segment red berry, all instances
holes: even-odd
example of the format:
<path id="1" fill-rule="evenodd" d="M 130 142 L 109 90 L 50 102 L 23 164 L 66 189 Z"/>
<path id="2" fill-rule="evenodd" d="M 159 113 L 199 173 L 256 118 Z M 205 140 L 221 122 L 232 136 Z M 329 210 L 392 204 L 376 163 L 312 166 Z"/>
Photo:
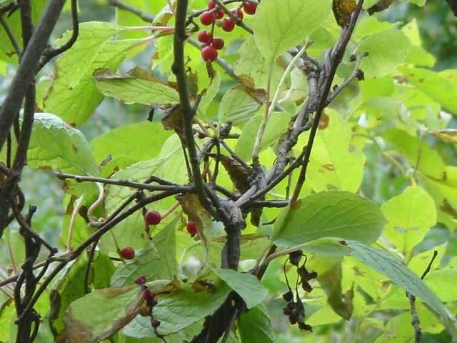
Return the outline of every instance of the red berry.
<path id="1" fill-rule="evenodd" d="M 155 328 L 159 327 L 161 322 L 159 320 L 152 318 L 151 321 L 151 326 Z"/>
<path id="2" fill-rule="evenodd" d="M 123 258 L 127 260 L 130 260 L 134 258 L 135 256 L 135 250 L 131 247 L 125 247 L 119 251 L 119 255 Z"/>
<path id="3" fill-rule="evenodd" d="M 215 2 L 211 0 L 211 1 L 208 2 L 208 9 L 214 9 L 216 5 L 216 4 Z"/>
<path id="4" fill-rule="evenodd" d="M 214 47 L 210 46 L 205 46 L 202 50 L 201 52 L 203 60 L 206 62 L 212 62 L 217 59 L 218 55 L 218 53 L 216 49 Z"/>
<path id="5" fill-rule="evenodd" d="M 227 18 L 222 21 L 221 26 L 224 31 L 229 32 L 233 31 L 234 27 L 235 27 L 235 23 L 233 19 L 231 18 Z"/>
<path id="6" fill-rule="evenodd" d="M 149 211 L 145 214 L 144 218 L 147 225 L 156 225 L 160 223 L 161 221 L 161 215 L 159 212 L 155 211 Z"/>
<path id="7" fill-rule="evenodd" d="M 245 2 L 243 5 L 243 9 L 246 14 L 253 15 L 256 13 L 257 4 L 249 2 Z"/>
<path id="8" fill-rule="evenodd" d="M 214 38 L 212 41 L 211 45 L 215 48 L 215 49 L 220 50 L 224 47 L 224 40 L 221 38 Z"/>
<path id="9" fill-rule="evenodd" d="M 135 281 L 134 282 L 139 285 L 144 285 L 146 282 L 146 276 L 142 275 L 138 277 L 137 277 Z"/>
<path id="10" fill-rule="evenodd" d="M 240 18 L 238 19 L 242 20 L 244 15 L 243 16 L 243 12 L 240 9 L 236 8 L 238 9 L 231 10 L 231 12 L 234 16 Z"/>
<path id="11" fill-rule="evenodd" d="M 221 9 L 217 9 L 214 13 L 215 18 L 217 19 L 221 19 L 223 18 L 225 14 L 223 10 Z"/>
<path id="12" fill-rule="evenodd" d="M 193 221 L 189 221 L 186 226 L 187 231 L 193 238 L 197 233 L 197 229 L 196 225 Z"/>
<path id="13" fill-rule="evenodd" d="M 202 25 L 207 26 L 213 24 L 215 20 L 213 13 L 206 11 L 207 12 L 203 12 L 200 16 L 200 21 Z"/>
<path id="14" fill-rule="evenodd" d="M 212 34 L 208 31 L 202 31 L 198 34 L 197 38 L 199 42 L 207 44 L 211 42 L 212 38 Z"/>

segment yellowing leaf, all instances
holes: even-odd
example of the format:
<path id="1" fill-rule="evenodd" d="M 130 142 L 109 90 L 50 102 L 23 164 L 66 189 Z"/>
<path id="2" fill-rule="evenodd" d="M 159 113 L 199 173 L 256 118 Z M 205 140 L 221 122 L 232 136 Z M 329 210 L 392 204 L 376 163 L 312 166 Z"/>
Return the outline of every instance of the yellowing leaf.
<path id="1" fill-rule="evenodd" d="M 368 53 L 368 56 L 364 57 L 362 60 L 360 68 L 364 73 L 365 77 L 378 77 L 386 75 L 390 73 L 405 60 L 410 50 L 410 42 L 403 32 L 396 29 L 392 29 L 375 33 L 364 40 L 360 43 L 355 52 L 358 54 Z"/>
<path id="2" fill-rule="evenodd" d="M 271 0 L 267 1 L 262 1 L 258 7 L 252 26 L 256 43 L 261 53 L 269 63 L 289 49 L 304 41 L 324 20 L 330 12 L 331 8 L 331 0 L 290 0 L 286 1 L 282 0 Z"/>
<path id="3" fill-rule="evenodd" d="M 386 203 L 381 208 L 388 222 L 387 226 L 383 232 L 388 240 L 400 251 L 404 254 L 407 260 L 408 260 L 414 246 L 421 242 L 429 228 L 435 224 L 437 216 L 436 211 L 435 204 L 432 197 L 420 187 L 416 186 L 412 186 L 405 189 L 402 194 L 392 198 Z"/>
<path id="4" fill-rule="evenodd" d="M 330 110 L 326 110 L 325 114 L 328 115 L 328 126 L 321 130 L 319 130 L 314 143 L 307 175 L 307 180 L 314 191 L 319 191 L 338 188 L 337 189 L 356 192 L 361 185 L 365 160 L 363 153 L 351 145 L 352 132 L 349 125 L 337 112 Z"/>
<path id="5" fill-rule="evenodd" d="M 355 0 L 333 0 L 332 7 L 334 15 L 338 25 L 342 27 L 346 26 L 349 22 L 352 13 L 355 9 L 357 5 Z"/>

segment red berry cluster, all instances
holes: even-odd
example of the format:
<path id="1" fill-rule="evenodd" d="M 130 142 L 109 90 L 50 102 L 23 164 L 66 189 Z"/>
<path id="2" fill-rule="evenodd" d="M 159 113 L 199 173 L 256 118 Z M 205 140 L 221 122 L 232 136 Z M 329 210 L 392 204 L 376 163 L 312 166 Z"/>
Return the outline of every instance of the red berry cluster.
<path id="1" fill-rule="evenodd" d="M 146 283 L 146 278 L 143 274 L 135 280 L 135 283 L 141 286 L 143 294 L 142 294 L 144 302 L 143 306 L 140 309 L 139 314 L 143 316 L 148 316 L 152 319 L 150 319 L 151 326 L 155 329 L 160 326 L 161 322 L 154 317 L 152 312 L 154 307 L 158 302 L 156 298 L 157 294 L 156 292 L 150 290 L 145 283 Z"/>
<path id="2" fill-rule="evenodd" d="M 203 60 L 210 63 L 217 59 L 218 55 L 218 50 L 221 50 L 224 46 L 224 40 L 221 38 L 214 37 L 214 29 L 216 21 L 222 19 L 220 26 L 225 32 L 230 32 L 235 28 L 236 24 L 235 20 L 232 17 L 228 16 L 224 18 L 225 14 L 224 10 L 217 5 L 214 1 L 209 0 L 207 10 L 200 15 L 200 21 L 203 26 L 212 26 L 210 31 L 205 30 L 200 32 L 197 37 L 198 41 L 204 44 L 201 52 Z M 241 6 L 230 11 L 232 15 L 240 20 L 242 20 L 244 16 L 243 12 L 250 15 L 256 14 L 257 3 L 246 1 L 244 1 Z"/>

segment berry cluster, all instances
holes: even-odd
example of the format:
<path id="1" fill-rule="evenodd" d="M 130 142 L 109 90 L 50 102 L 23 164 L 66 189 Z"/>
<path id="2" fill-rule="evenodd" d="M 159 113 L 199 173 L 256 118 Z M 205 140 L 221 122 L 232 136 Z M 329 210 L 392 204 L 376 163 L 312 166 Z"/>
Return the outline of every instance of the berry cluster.
<path id="1" fill-rule="evenodd" d="M 244 13 L 251 15 L 255 14 L 257 7 L 257 3 L 247 1 L 243 1 L 241 5 L 237 8 L 230 10 L 232 17 L 230 16 L 225 17 L 225 13 L 223 9 L 218 6 L 215 1 L 209 0 L 207 10 L 202 13 L 199 18 L 202 25 L 205 26 L 211 26 L 211 30 L 200 31 L 197 37 L 198 41 L 204 44 L 201 52 L 203 60 L 210 63 L 217 59 L 218 55 L 218 50 L 221 50 L 225 44 L 224 40 L 221 38 L 214 37 L 214 29 L 217 20 L 221 20 L 219 23 L 220 27 L 226 32 L 232 32 L 236 25 L 234 17 L 242 20 L 244 16 Z"/>
<path id="2" fill-rule="evenodd" d="M 297 288 L 299 283 L 301 284 L 302 288 L 305 292 L 311 292 L 313 288 L 308 281 L 317 277 L 317 273 L 313 271 L 308 271 L 305 266 L 306 260 L 300 267 L 299 264 L 303 255 L 302 251 L 296 251 L 289 254 L 289 259 L 285 261 L 290 263 L 298 269 L 296 269 L 299 282 L 297 282 L 295 290 L 295 297 L 288 280 L 286 270 L 286 265 L 284 265 L 284 274 L 286 279 L 288 290 L 287 292 L 283 294 L 283 298 L 288 304 L 283 308 L 283 312 L 288 318 L 291 325 L 297 324 L 300 330 L 312 331 L 312 326 L 305 323 L 305 309 L 298 292 Z"/>
<path id="3" fill-rule="evenodd" d="M 145 283 L 146 283 L 146 278 L 143 274 L 135 280 L 135 283 L 141 286 L 143 294 L 142 294 L 144 302 L 139 312 L 141 316 L 148 316 L 152 319 L 150 321 L 152 328 L 156 329 L 160 326 L 161 322 L 154 317 L 152 312 L 154 307 L 158 302 L 156 298 L 157 294 L 156 292 L 150 290 Z"/>

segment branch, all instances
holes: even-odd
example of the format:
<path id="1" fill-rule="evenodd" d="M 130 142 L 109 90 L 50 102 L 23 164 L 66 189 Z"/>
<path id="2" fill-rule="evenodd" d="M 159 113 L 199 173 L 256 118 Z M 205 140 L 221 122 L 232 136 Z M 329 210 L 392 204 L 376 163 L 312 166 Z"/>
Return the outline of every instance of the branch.
<path id="1" fill-rule="evenodd" d="M 20 57 L 22 53 L 22 51 L 17 42 L 8 24 L 5 20 L 1 14 L 0 15 L 0 23 L 4 29 L 14 49 L 14 50 L 18 57 Z"/>
<path id="2" fill-rule="evenodd" d="M 20 110 L 21 104 L 28 86 L 34 78 L 41 55 L 45 48 L 48 40 L 63 8 L 66 0 L 53 0 L 48 3 L 45 9 L 25 51 L 23 55 L 15 77 L 10 85 L 8 93 L 0 109 L 0 151 L 1 151 L 8 135 L 11 127 Z M 2 224 L 2 217 L 0 214 L 0 224 Z"/>
<path id="3" fill-rule="evenodd" d="M 412 320 L 411 323 L 413 327 L 414 331 L 414 342 L 416 343 L 420 343 L 421 341 L 422 333 L 420 325 L 420 320 L 417 311 L 416 304 L 415 306 L 416 297 L 410 293 L 406 292 L 406 295 L 408 298 L 410 306 L 410 311 L 412 316 Z M 430 272 L 431 268 L 432 265 L 438 254 L 439 253 L 435 250 L 431 259 L 425 270 L 421 276 L 422 281 L 429 272 Z"/>
<path id="4" fill-rule="evenodd" d="M 97 177 L 85 176 L 57 172 L 53 174 L 61 180 L 72 179 L 79 183 L 86 182 L 98 182 L 103 184 L 107 184 L 128 187 L 134 188 L 139 190 L 158 191 L 175 191 L 179 193 L 187 193 L 192 190 L 192 186 L 183 186 L 175 184 L 165 184 L 153 185 L 146 183 L 137 182 L 125 180 L 120 180 Z"/>
<path id="5" fill-rule="evenodd" d="M 174 47 L 174 61 L 172 66 L 172 70 L 176 77 L 180 101 L 184 131 L 186 139 L 188 153 L 192 171 L 192 180 L 194 184 L 195 190 L 199 197 L 200 201 L 205 208 L 209 208 L 209 202 L 206 196 L 202 180 L 198 157 L 192 127 L 195 112 L 190 103 L 189 92 L 187 86 L 187 77 L 185 69 L 185 65 L 184 46 L 187 39 L 186 26 L 186 21 L 188 0 L 177 0 L 175 31 L 173 49 Z"/>
<path id="6" fill-rule="evenodd" d="M 69 40 L 65 44 L 60 47 L 48 50 L 45 51 L 39 65 L 38 70 L 39 70 L 54 57 L 64 52 L 72 47 L 78 38 L 79 32 L 78 6 L 77 0 L 71 0 L 71 5 L 72 27 L 72 34 Z"/>
<path id="7" fill-rule="evenodd" d="M 293 205 L 298 199 L 302 187 L 306 179 L 307 167 L 309 163 L 311 152 L 321 116 L 327 104 L 332 84 L 337 68 L 343 57 L 348 43 L 351 37 L 363 4 L 364 0 L 359 0 L 356 8 L 352 14 L 351 19 L 348 26 L 346 26 L 339 40 L 333 48 L 325 54 L 324 68 L 319 77 L 318 86 L 323 82 L 320 93 L 320 98 L 318 99 L 317 108 L 308 140 L 307 147 L 302 166 L 293 194 L 290 200 L 290 204 Z"/>

